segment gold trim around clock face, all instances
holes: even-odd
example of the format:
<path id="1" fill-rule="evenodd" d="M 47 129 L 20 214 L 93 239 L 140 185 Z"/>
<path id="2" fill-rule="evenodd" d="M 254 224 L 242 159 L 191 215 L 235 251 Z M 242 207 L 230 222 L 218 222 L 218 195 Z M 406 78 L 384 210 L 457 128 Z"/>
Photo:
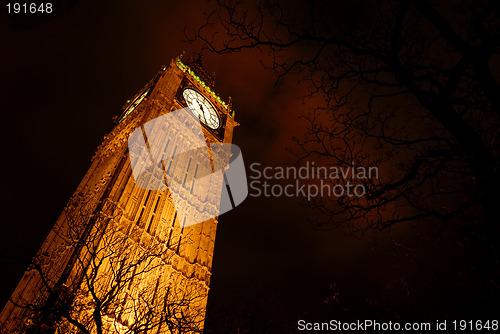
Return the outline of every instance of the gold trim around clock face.
<path id="1" fill-rule="evenodd" d="M 215 108 L 202 94 L 195 90 L 190 88 L 183 89 L 183 97 L 191 111 L 200 121 L 212 129 L 218 129 L 221 124 L 220 118 Z"/>
<path id="2" fill-rule="evenodd" d="M 148 94 L 150 92 L 151 88 L 148 88 L 138 97 L 130 104 L 123 115 L 120 119 L 119 122 L 123 121 L 144 99 Z"/>

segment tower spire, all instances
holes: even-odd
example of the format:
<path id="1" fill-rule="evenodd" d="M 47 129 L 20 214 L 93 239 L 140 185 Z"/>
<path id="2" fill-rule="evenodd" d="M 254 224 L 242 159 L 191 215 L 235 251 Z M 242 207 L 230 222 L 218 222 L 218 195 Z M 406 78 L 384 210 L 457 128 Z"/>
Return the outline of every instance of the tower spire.
<path id="1" fill-rule="evenodd" d="M 203 63 L 203 51 L 202 51 L 195 57 L 194 55 L 189 58 L 189 59 L 185 61 L 185 64 L 191 68 L 199 78 L 203 81 L 212 89 L 214 89 L 215 83 L 215 78 L 209 74 L 208 73 L 205 69 Z"/>
<path id="2" fill-rule="evenodd" d="M 110 333 L 148 331 L 162 334 L 202 332 L 210 280 L 218 216 L 213 217 L 194 225 L 184 225 L 186 218 L 199 216 L 188 210 L 180 222 L 183 205 L 178 205 L 183 198 L 174 199 L 172 189 L 167 188 L 166 176 L 186 181 L 185 186 L 191 188 L 191 202 L 202 208 L 207 202 L 205 197 L 197 194 L 204 190 L 196 180 L 201 164 L 194 166 L 189 159 L 173 159 L 176 153 L 189 151 L 192 147 L 192 135 L 164 126 L 148 133 L 148 144 L 157 138 L 165 156 L 158 156 L 160 162 L 151 163 L 151 151 L 131 149 L 129 139 L 133 133 L 146 134 L 146 123 L 177 110 L 191 110 L 192 114 L 185 114 L 186 119 L 178 120 L 179 129 L 190 128 L 186 125 L 195 115 L 195 107 L 199 106 L 204 123 L 199 129 L 207 143 L 231 143 L 233 129 L 237 124 L 231 116 L 231 111 L 208 86 L 214 83 L 203 69 L 201 58 L 188 60 L 190 69 L 180 63 L 180 57 L 168 67 L 163 69 L 126 105 L 118 123 L 99 146 L 89 169 L 4 308 L 0 315 L 0 328 L 10 333 L 27 333 L 42 329 L 47 332 L 76 332 L 77 328 L 93 332 Z M 132 168 L 132 164 L 144 166 L 152 170 L 162 169 L 162 173 L 150 173 L 136 180 Z M 202 110 L 199 103 L 189 106 L 189 94 L 197 94 L 197 101 L 205 101 Z M 169 129 L 169 140 L 164 140 L 164 133 L 158 129 Z M 210 208 L 220 201 L 214 198 L 209 204 Z M 203 84 L 196 76 L 203 77 L 207 85 Z M 109 302 L 103 306 L 104 298 Z M 144 184 L 141 188 L 136 181 Z"/>

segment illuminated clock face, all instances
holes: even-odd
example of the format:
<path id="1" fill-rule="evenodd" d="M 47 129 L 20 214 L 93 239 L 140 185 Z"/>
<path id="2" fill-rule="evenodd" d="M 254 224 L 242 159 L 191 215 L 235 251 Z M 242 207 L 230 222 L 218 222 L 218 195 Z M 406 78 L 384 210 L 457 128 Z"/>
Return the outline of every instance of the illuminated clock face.
<path id="1" fill-rule="evenodd" d="M 202 122 L 212 129 L 217 129 L 220 125 L 220 120 L 218 115 L 215 109 L 211 103 L 202 95 L 196 91 L 188 88 L 183 91 L 183 96 L 188 106 L 194 115 Z"/>
<path id="2" fill-rule="evenodd" d="M 148 94 L 151 89 L 152 88 L 148 88 L 137 98 L 131 103 L 122 117 L 121 116 L 120 122 L 128 116 L 144 99 Z"/>

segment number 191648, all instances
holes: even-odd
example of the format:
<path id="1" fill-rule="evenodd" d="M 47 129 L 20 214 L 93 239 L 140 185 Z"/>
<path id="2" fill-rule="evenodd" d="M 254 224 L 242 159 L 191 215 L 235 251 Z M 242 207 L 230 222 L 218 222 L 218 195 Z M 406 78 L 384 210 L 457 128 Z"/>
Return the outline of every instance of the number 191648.
<path id="1" fill-rule="evenodd" d="M 49 14 L 53 12 L 53 6 L 51 2 L 47 3 L 8 3 L 6 4 L 8 12 L 8 14 L 27 14 L 44 13 Z"/>
<path id="2" fill-rule="evenodd" d="M 473 331 L 481 331 L 483 330 L 488 331 L 492 330 L 493 331 L 497 331 L 499 328 L 499 321 L 497 320 L 489 320 L 485 321 L 477 320 L 476 321 L 470 320 L 469 321 L 463 320 L 456 320 L 452 321 L 453 326 L 453 330 L 459 330 L 464 331 L 462 330 Z"/>

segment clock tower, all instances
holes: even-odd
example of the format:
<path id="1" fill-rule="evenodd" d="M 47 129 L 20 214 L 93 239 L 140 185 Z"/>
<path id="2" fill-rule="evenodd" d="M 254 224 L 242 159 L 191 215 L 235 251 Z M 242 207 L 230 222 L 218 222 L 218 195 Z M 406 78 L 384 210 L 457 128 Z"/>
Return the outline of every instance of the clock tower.
<path id="1" fill-rule="evenodd" d="M 187 107 L 193 118 L 199 120 L 207 145 L 232 142 L 233 128 L 237 125 L 231 105 L 223 101 L 215 92 L 213 77 L 207 74 L 201 64 L 201 59 L 184 61 L 179 57 L 161 70 L 126 104 L 113 129 L 96 151 L 89 169 L 22 278 L 0 315 L 0 333 L 193 333 L 202 332 L 210 280 L 217 222 L 217 217 L 186 227 L 179 219 L 176 204 L 169 189 L 139 187 L 134 180 L 133 166 L 143 157 L 136 156 L 127 144 L 130 135 L 147 122 L 179 109 Z M 163 149 L 167 156 L 186 150 L 187 140 L 180 134 L 165 140 Z M 192 179 L 196 179 L 196 169 L 188 166 L 181 171 Z M 159 165 L 165 173 L 170 162 L 163 158 Z"/>

